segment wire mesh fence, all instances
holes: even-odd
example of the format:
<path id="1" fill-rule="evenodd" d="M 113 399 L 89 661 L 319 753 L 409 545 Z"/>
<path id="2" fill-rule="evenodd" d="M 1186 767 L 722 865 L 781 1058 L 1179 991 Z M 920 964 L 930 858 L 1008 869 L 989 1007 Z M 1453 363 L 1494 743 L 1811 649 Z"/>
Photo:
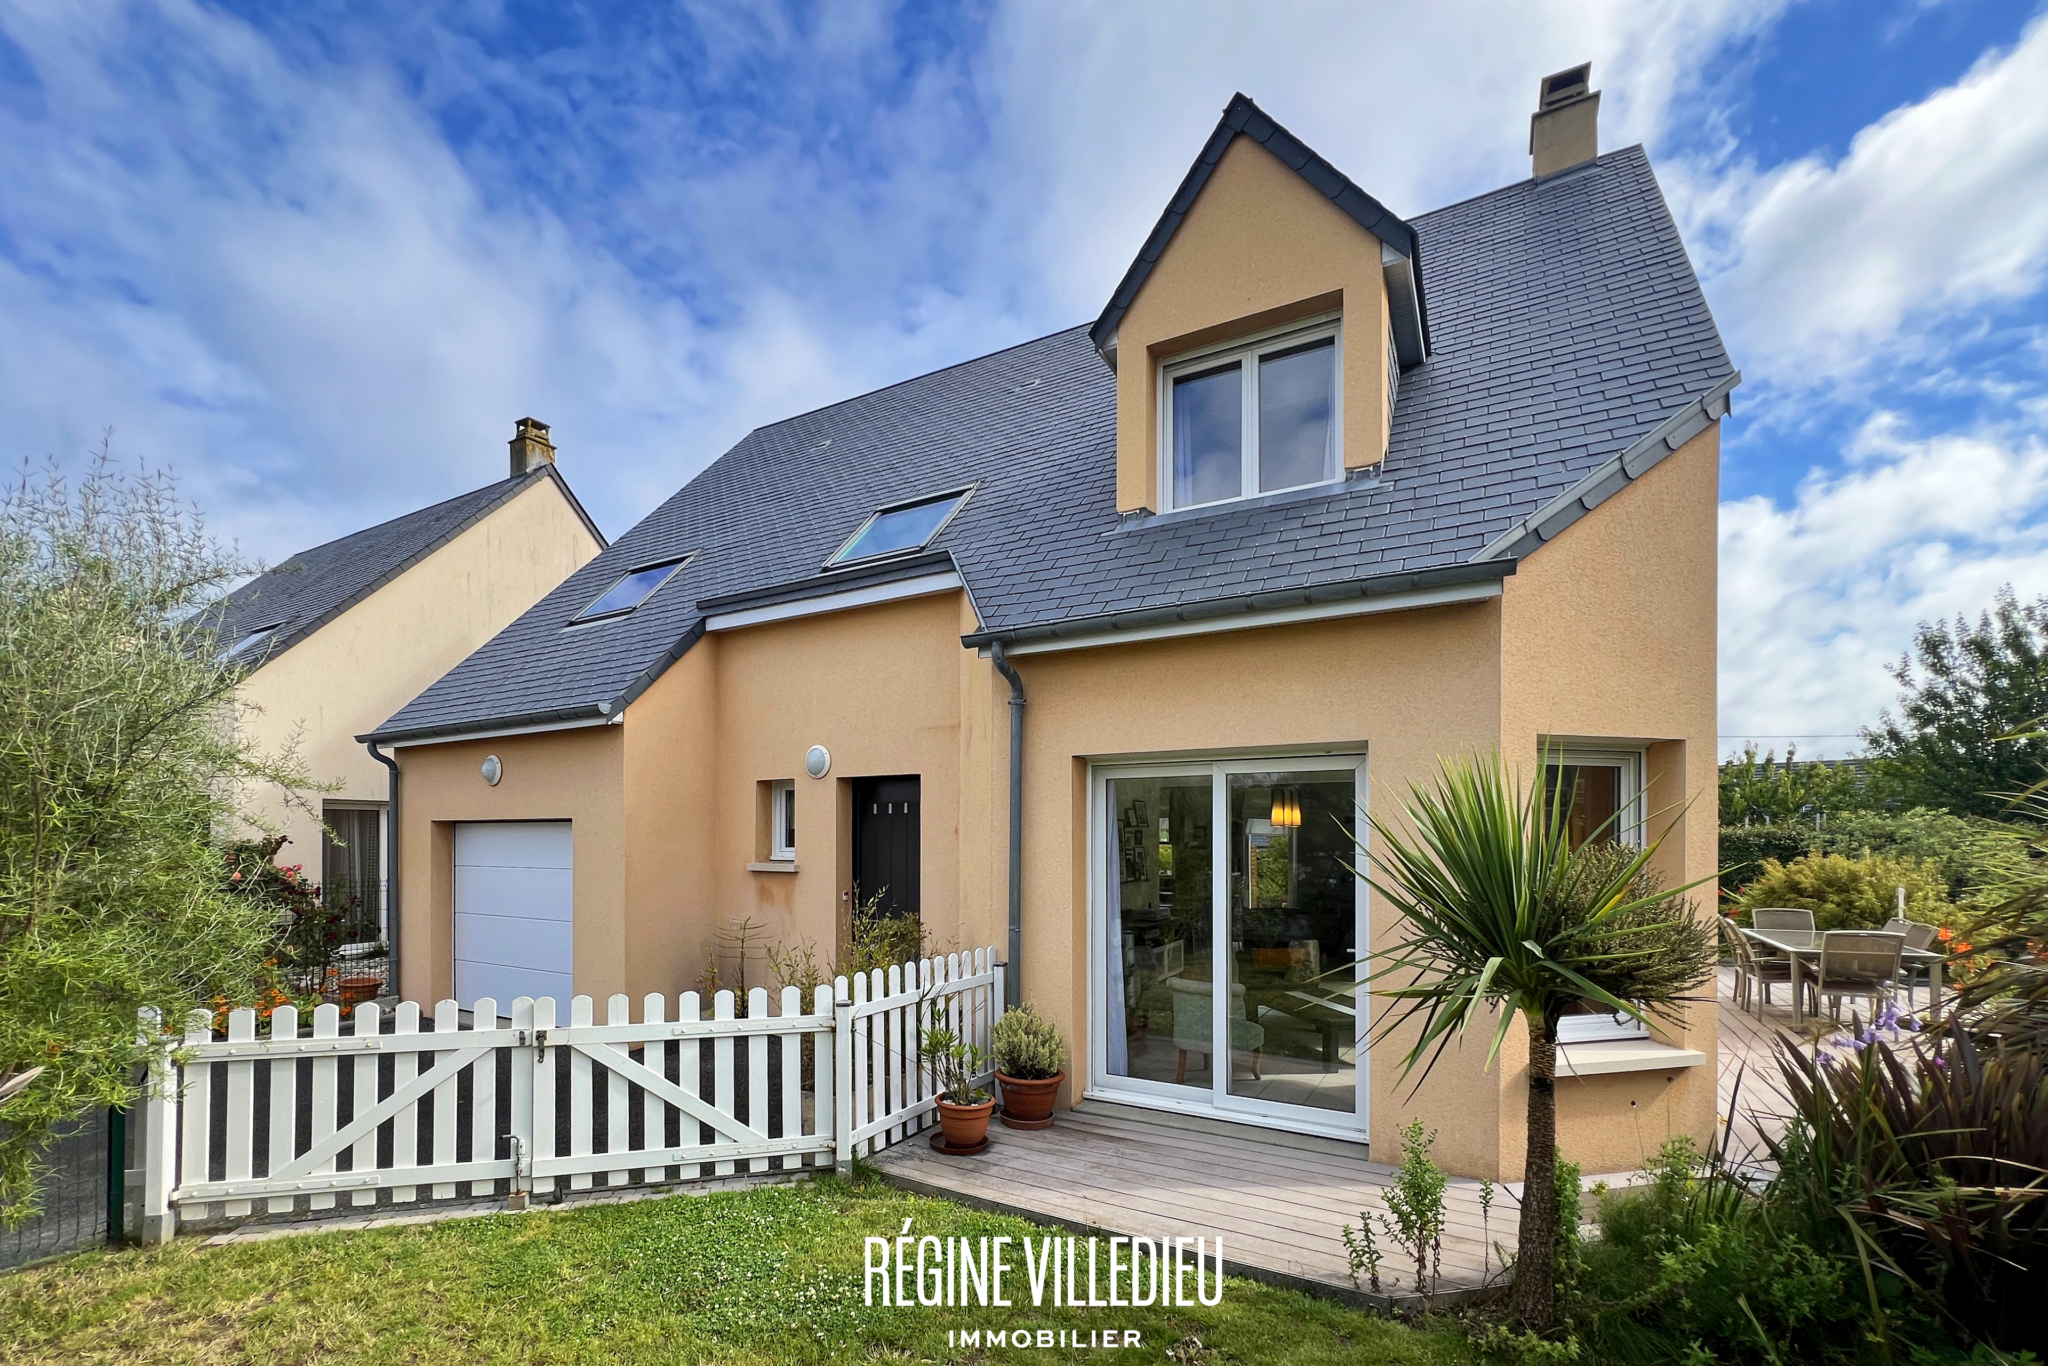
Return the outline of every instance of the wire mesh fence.
<path id="1" fill-rule="evenodd" d="M 110 1177 L 115 1167 L 109 1156 L 125 1145 L 125 1125 L 103 1107 L 62 1129 L 43 1155 L 39 1213 L 12 1228 L 0 1223 L 0 1269 L 10 1268 L 102 1243 L 109 1237 L 110 1217 L 120 1219 L 119 1208 L 110 1209 Z"/>

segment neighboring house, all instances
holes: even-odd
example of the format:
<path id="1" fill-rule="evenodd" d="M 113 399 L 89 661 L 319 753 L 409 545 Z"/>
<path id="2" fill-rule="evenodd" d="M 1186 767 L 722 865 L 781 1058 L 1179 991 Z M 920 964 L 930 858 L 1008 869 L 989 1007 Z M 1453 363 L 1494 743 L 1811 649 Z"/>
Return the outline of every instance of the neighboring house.
<path id="1" fill-rule="evenodd" d="M 522 418 L 512 439 L 511 477 L 297 554 L 239 588 L 225 600 L 220 630 L 229 655 L 250 664 L 238 696 L 249 708 L 241 724 L 263 752 L 275 754 L 294 743 L 309 775 L 336 788 L 306 798 L 319 814 L 288 803 L 277 789 L 251 793 L 251 814 L 288 838 L 276 861 L 301 865 L 335 902 L 354 898 L 362 911 L 360 934 L 381 936 L 386 920 L 388 770 L 355 738 L 489 640 L 607 546 L 556 467 L 546 424 Z"/>
<path id="2" fill-rule="evenodd" d="M 756 430 L 503 633 L 375 729 L 402 767 L 403 991 L 417 1000 L 689 990 L 727 923 L 748 915 L 782 942 L 842 943 L 860 899 L 921 917 L 939 945 L 1011 944 L 1022 991 L 1074 1041 L 1069 1093 L 1370 1141 L 1386 1154 L 1411 1116 L 1440 1129 L 1438 1156 L 1461 1173 L 1520 1175 L 1525 1067 L 1517 1035 L 1491 1072 L 1481 1043 L 1447 1056 L 1417 1094 L 1396 1086 L 1398 1045 L 1367 1052 L 1355 957 L 1395 928 L 1350 869 L 1358 808 L 1390 816 L 1444 756 L 1500 748 L 1526 769 L 1560 752 L 1581 834 L 1617 815 L 1628 838 L 1676 818 L 1661 869 L 1674 884 L 1714 871 L 1717 425 L 1737 380 L 1642 149 L 1594 155 L 1597 101 L 1581 70 L 1550 79 L 1532 129 L 1536 177 L 1404 222 L 1241 96 L 1234 100 L 1099 320 Z M 1716 1014 L 1709 1000 L 1666 1035 L 1575 1045 L 1559 1107 L 1565 1151 L 1595 1172 L 1633 1166 L 1670 1133 L 1712 1131 Z M 1572 1022 L 1575 1038 L 1632 1033 L 1590 1016 Z"/>

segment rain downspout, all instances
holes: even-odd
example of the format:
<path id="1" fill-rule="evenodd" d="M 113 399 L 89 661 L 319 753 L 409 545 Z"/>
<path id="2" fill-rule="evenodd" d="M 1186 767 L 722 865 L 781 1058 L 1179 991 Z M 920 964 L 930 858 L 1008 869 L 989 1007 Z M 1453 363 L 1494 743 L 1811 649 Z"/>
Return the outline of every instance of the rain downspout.
<path id="1" fill-rule="evenodd" d="M 370 756 L 389 770 L 386 843 L 387 876 L 385 880 L 385 907 L 390 971 L 389 986 L 393 995 L 401 995 L 399 935 L 400 919 L 400 771 L 395 758 L 382 752 L 375 741 L 364 741 Z"/>
<path id="2" fill-rule="evenodd" d="M 1022 679 L 1008 660 L 1002 640 L 991 641 L 991 658 L 996 668 L 1010 684 L 1009 840 L 1008 861 L 1008 940 L 1005 991 L 1006 1006 L 1013 1008 L 1021 1004 L 1021 948 L 1024 719 L 1026 700 Z"/>

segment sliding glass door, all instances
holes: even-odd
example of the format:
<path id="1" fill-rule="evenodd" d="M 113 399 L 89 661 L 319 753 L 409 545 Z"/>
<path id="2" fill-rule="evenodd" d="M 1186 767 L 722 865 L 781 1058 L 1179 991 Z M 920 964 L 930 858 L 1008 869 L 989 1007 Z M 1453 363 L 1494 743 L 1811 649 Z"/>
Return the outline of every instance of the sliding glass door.
<path id="1" fill-rule="evenodd" d="M 1095 777 L 1095 1073 L 1102 1093 L 1305 1128 L 1357 1132 L 1364 1128 L 1363 1004 L 1358 957 L 1365 930 L 1363 883 L 1355 873 L 1364 766 L 1357 756 L 1300 758 L 1104 768 Z"/>

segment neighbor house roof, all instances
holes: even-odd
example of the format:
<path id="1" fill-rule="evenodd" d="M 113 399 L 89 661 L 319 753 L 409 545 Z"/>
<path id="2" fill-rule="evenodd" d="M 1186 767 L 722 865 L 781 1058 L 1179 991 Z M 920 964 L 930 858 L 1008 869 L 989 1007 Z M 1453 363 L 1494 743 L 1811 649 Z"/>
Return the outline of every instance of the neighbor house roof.
<path id="1" fill-rule="evenodd" d="M 232 649 L 251 634 L 275 627 L 269 637 L 251 649 L 255 659 L 270 659 L 297 644 L 539 481 L 552 480 L 602 549 L 607 543 L 554 466 L 547 463 L 524 475 L 509 478 L 295 554 L 232 592 L 219 606 L 218 628 L 223 646 Z"/>
<path id="2" fill-rule="evenodd" d="M 1429 361 L 1401 377 L 1385 462 L 1331 486 L 1175 513 L 1120 515 L 1116 507 L 1115 384 L 1083 325 L 755 430 L 550 595 L 380 727 L 375 738 L 393 740 L 612 717 L 700 637 L 710 610 L 957 567 L 982 623 L 966 642 L 1115 629 L 1128 624 L 1513 572 L 1514 562 L 1713 418 L 1736 379 L 1645 155 L 1634 147 L 1540 181 L 1527 181 L 1415 218 L 1434 336 Z M 843 574 L 822 570 L 825 560 L 876 507 L 971 484 L 974 493 L 920 559 Z M 627 569 L 686 553 L 695 557 L 632 614 L 574 627 L 569 621 Z"/>

